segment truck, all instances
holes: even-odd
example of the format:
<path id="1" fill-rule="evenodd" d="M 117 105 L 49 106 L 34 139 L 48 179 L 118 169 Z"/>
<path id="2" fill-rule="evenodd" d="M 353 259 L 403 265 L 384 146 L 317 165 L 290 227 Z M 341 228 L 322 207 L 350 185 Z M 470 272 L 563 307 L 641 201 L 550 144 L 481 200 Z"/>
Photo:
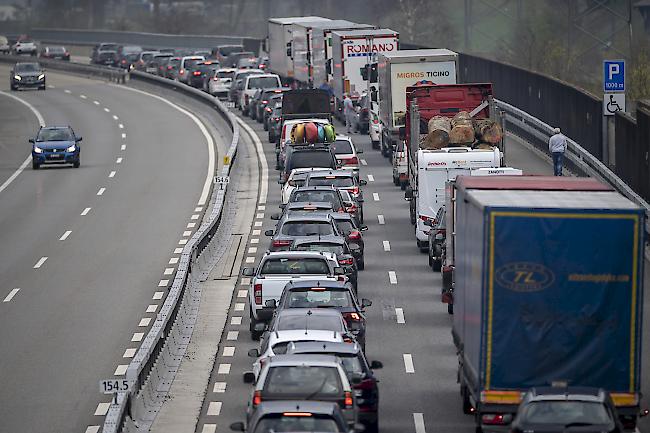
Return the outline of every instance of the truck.
<path id="1" fill-rule="evenodd" d="M 343 31 L 332 31 L 332 59 L 331 63 L 333 87 L 335 102 L 335 111 L 342 120 L 342 104 L 345 93 L 350 94 L 353 100 L 358 99 L 362 92 L 370 90 L 370 80 L 364 79 L 364 71 L 366 71 L 366 78 L 371 79 L 368 72 L 372 64 L 377 62 L 376 56 L 380 53 L 393 52 L 399 50 L 399 33 L 393 30 L 384 28 L 380 29 L 374 29 Z M 372 86 L 377 87 L 376 83 Z"/>
<path id="2" fill-rule="evenodd" d="M 499 168 L 502 164 L 502 157 L 503 142 L 489 148 L 473 148 L 468 146 L 448 147 L 432 150 L 420 148 L 420 140 L 425 136 L 428 121 L 435 116 L 451 117 L 462 111 L 469 112 L 473 119 L 497 119 L 499 115 L 492 98 L 492 85 L 488 83 L 481 83 L 446 85 L 434 85 L 426 83 L 406 87 L 406 102 L 410 108 L 406 115 L 405 126 L 400 128 L 400 138 L 403 138 L 407 154 L 409 184 L 405 189 L 405 199 L 409 201 L 410 222 L 415 226 L 415 234 L 417 246 L 423 252 L 428 250 L 428 235 L 432 225 L 436 224 L 435 217 L 439 209 L 445 202 L 445 184 L 459 175 L 468 174 L 471 170 L 479 168 Z M 503 123 L 502 119 L 498 119 L 499 123 Z"/>
<path id="3" fill-rule="evenodd" d="M 292 55 L 294 71 L 294 79 L 317 88 L 325 83 L 329 83 L 331 76 L 328 72 L 328 59 L 331 59 L 331 32 L 337 30 L 373 29 L 377 27 L 371 25 L 354 23 L 346 20 L 333 20 L 329 21 L 303 22 L 292 24 Z"/>
<path id="4" fill-rule="evenodd" d="M 292 24 L 302 22 L 329 21 L 331 19 L 315 16 L 309 16 L 305 17 L 270 18 L 268 21 L 268 37 L 266 46 L 269 56 L 269 70 L 281 76 L 287 82 L 293 81 L 293 61 L 291 57 L 292 53 L 291 47 L 293 38 L 292 31 Z"/>
<path id="5" fill-rule="evenodd" d="M 602 388 L 610 394 L 625 428 L 634 430 L 639 412 L 643 298 L 644 237 L 645 211 L 617 192 L 593 179 L 543 176 L 497 176 L 475 177 L 457 177 L 456 216 L 456 262 L 452 334 L 458 355 L 458 378 L 464 412 L 474 414 L 478 432 L 507 431 L 525 390 L 542 386 L 580 386 Z"/>
<path id="6" fill-rule="evenodd" d="M 383 156 L 389 156 L 399 140 L 399 128 L 405 125 L 407 107 L 406 102 L 406 88 L 420 82 L 425 82 L 431 84 L 457 84 L 458 54 L 446 49 L 421 49 L 417 50 L 400 50 L 378 54 L 377 72 L 379 89 L 379 117 L 382 133 L 380 140 L 380 148 Z"/>

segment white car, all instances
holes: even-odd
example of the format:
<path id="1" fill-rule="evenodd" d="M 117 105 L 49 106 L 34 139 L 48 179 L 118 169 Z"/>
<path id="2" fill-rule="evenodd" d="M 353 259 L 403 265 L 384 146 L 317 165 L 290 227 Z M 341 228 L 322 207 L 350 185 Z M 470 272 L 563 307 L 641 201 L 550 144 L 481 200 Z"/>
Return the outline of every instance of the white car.
<path id="1" fill-rule="evenodd" d="M 13 45 L 12 49 L 13 53 L 18 55 L 23 54 L 29 54 L 33 56 L 37 56 L 37 47 L 34 41 L 30 40 L 22 40 Z"/>
<path id="2" fill-rule="evenodd" d="M 408 172 L 408 152 L 406 143 L 402 140 L 399 140 L 396 145 L 395 149 L 392 153 L 392 175 L 394 186 L 400 186 L 403 191 L 409 183 Z"/>
<path id="3" fill-rule="evenodd" d="M 10 52 L 11 48 L 9 45 L 8 40 L 5 36 L 1 36 L 0 34 L 0 52 L 7 54 Z"/>
<path id="4" fill-rule="evenodd" d="M 350 170 L 356 175 L 358 176 L 359 172 L 359 161 L 358 154 L 363 153 L 363 150 L 359 149 L 357 150 L 350 137 L 342 135 L 337 135 L 335 142 L 330 145 L 333 150 L 338 163 L 341 167 L 341 169 Z"/>
<path id="5" fill-rule="evenodd" d="M 222 68 L 215 71 L 210 79 L 205 81 L 207 87 L 206 91 L 214 96 L 227 96 L 233 82 L 233 78 L 237 70 L 233 68 Z"/>
<path id="6" fill-rule="evenodd" d="M 253 97 L 258 89 L 282 88 L 282 84 L 280 78 L 277 74 L 252 74 L 245 77 L 242 90 L 239 96 L 239 106 L 245 116 L 249 115 L 248 111 L 250 101 Z"/>
<path id="7" fill-rule="evenodd" d="M 180 62 L 178 74 L 178 81 L 188 84 L 189 72 L 190 68 L 196 63 L 205 61 L 205 56 L 199 56 L 193 55 L 195 56 L 188 56 L 182 57 Z"/>
<path id="8" fill-rule="evenodd" d="M 369 133 L 373 150 L 374 149 L 379 149 L 381 137 L 382 130 L 377 109 L 376 110 L 377 103 L 373 101 L 373 110 L 370 111 L 370 124 Z"/>
<path id="9" fill-rule="evenodd" d="M 303 185 L 308 174 L 312 172 L 322 170 L 327 171 L 332 169 L 324 167 L 323 168 L 317 167 L 310 168 L 301 168 L 293 169 L 290 174 L 286 182 L 282 184 L 281 199 L 281 204 L 288 204 L 290 196 L 294 189 Z"/>

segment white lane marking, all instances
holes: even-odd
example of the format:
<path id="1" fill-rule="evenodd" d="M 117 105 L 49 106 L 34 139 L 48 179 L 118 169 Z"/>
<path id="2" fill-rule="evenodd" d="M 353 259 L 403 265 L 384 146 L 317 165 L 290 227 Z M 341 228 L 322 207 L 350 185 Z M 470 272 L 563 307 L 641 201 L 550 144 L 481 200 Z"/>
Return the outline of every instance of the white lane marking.
<path id="1" fill-rule="evenodd" d="M 252 236 L 259 236 L 261 234 L 261 230 L 257 229 L 256 229 L 252 231 Z"/>
<path id="2" fill-rule="evenodd" d="M 251 284 L 251 278 L 249 277 L 242 277 L 241 280 L 241 286 L 247 286 Z"/>
<path id="3" fill-rule="evenodd" d="M 169 280 L 167 279 L 161 279 L 159 282 L 158 287 L 167 287 Z"/>
<path id="4" fill-rule="evenodd" d="M 248 293 L 247 289 L 240 289 L 239 291 L 238 289 L 238 293 L 237 297 L 240 298 L 246 298 Z"/>
<path id="5" fill-rule="evenodd" d="M 105 416 L 107 413 L 110 407 L 111 403 L 99 403 L 94 414 L 96 416 Z"/>
<path id="6" fill-rule="evenodd" d="M 199 214 L 194 214 L 191 216 L 191 220 L 198 220 L 200 216 Z"/>
<path id="7" fill-rule="evenodd" d="M 145 327 L 149 325 L 152 319 L 150 318 L 142 318 L 139 323 L 138 326 L 139 327 Z"/>
<path id="8" fill-rule="evenodd" d="M 113 116 L 112 115 L 113 119 L 117 121 L 119 119 L 118 116 L 114 115 Z"/>
<path id="9" fill-rule="evenodd" d="M 65 241 L 69 236 L 72 232 L 73 231 L 68 230 L 61 236 L 59 240 L 61 241 Z"/>
<path id="10" fill-rule="evenodd" d="M 67 94 L 71 94 L 71 91 L 68 89 L 64 89 L 64 92 Z"/>
<path id="11" fill-rule="evenodd" d="M 390 241 L 386 240 L 384 241 L 383 242 L 383 247 L 384 251 L 391 251 Z"/>
<path id="12" fill-rule="evenodd" d="M 111 178 L 113 178 L 115 176 L 116 172 L 117 171 L 112 171 L 110 172 L 108 177 Z"/>
<path id="13" fill-rule="evenodd" d="M 114 373 L 115 376 L 121 376 L 125 374 L 128 368 L 128 364 L 126 365 L 118 365 Z"/>
<path id="14" fill-rule="evenodd" d="M 201 432 L 202 433 L 215 433 L 217 428 L 217 425 L 215 424 L 204 424 L 202 429 Z"/>
<path id="15" fill-rule="evenodd" d="M 203 208 L 202 206 L 197 206 L 196 208 L 195 206 L 194 212 L 200 212 L 204 209 Z"/>
<path id="16" fill-rule="evenodd" d="M 244 311 L 245 304 L 243 303 L 235 303 L 234 306 L 234 311 Z"/>
<path id="17" fill-rule="evenodd" d="M 121 149 L 122 151 L 126 150 L 126 146 L 124 143 L 122 146 L 121 144 Z"/>
<path id="18" fill-rule="evenodd" d="M 378 218 L 378 222 L 380 225 L 384 225 L 385 224 L 385 220 L 384 215 L 380 214 L 376 217 Z"/>
<path id="19" fill-rule="evenodd" d="M 228 331 L 227 336 L 227 340 L 230 341 L 235 341 L 238 339 L 239 331 Z"/>
<path id="20" fill-rule="evenodd" d="M 11 290 L 9 294 L 4 298 L 3 302 L 10 302 L 20 289 L 21 288 L 13 288 L 15 289 Z"/>
<path id="21" fill-rule="evenodd" d="M 250 254 L 255 254 L 257 251 L 257 247 L 249 247 L 248 252 Z"/>
<path id="22" fill-rule="evenodd" d="M 97 196 L 102 196 L 106 190 L 107 189 L 103 187 L 99 189 L 97 193 Z"/>
<path id="23" fill-rule="evenodd" d="M 53 85 L 48 85 L 48 88 L 53 89 L 56 87 Z"/>
<path id="24" fill-rule="evenodd" d="M 221 413 L 222 402 L 210 402 L 207 411 L 207 415 L 210 416 L 217 416 Z"/>
<path id="25" fill-rule="evenodd" d="M 406 373 L 415 373 L 415 371 L 412 356 L 411 354 L 403 354 L 403 359 Z"/>
<path id="26" fill-rule="evenodd" d="M 195 222 L 191 222 L 187 224 L 186 228 L 194 228 L 196 227 L 196 223 Z"/>
<path id="27" fill-rule="evenodd" d="M 389 278 L 389 280 L 391 284 L 397 284 L 397 277 L 395 271 L 390 271 L 388 272 Z"/>
<path id="28" fill-rule="evenodd" d="M 263 222 L 261 221 L 255 221 L 254 226 L 257 227 L 261 227 L 263 224 Z"/>
<path id="29" fill-rule="evenodd" d="M 233 316 L 231 319 L 231 325 L 241 325 L 242 321 L 242 317 L 240 316 Z"/>
<path id="30" fill-rule="evenodd" d="M 228 346 L 224 347 L 222 354 L 223 357 L 233 357 L 235 352 L 235 347 L 233 346 Z"/>
<path id="31" fill-rule="evenodd" d="M 158 100 L 162 101 L 190 118 L 198 127 L 205 138 L 208 149 L 208 168 L 206 177 L 201 195 L 197 204 L 201 206 L 206 204 L 212 183 L 215 170 L 215 145 L 214 140 L 205 126 L 196 115 L 186 110 L 166 99 L 161 97 L 141 90 L 128 87 L 116 86 L 114 87 L 147 95 Z M 262 184 L 262 188 L 267 188 L 267 179 L 263 179 Z M 239 119 L 236 119 L 242 124 L 249 128 L 246 124 Z M 258 138 L 257 139 L 260 149 L 262 145 Z M 123 138 L 125 138 L 127 134 L 122 134 Z"/>
<path id="32" fill-rule="evenodd" d="M 121 136 L 122 139 L 126 139 L 126 133 L 122 133 Z"/>
<path id="33" fill-rule="evenodd" d="M 372 174 L 368 174 L 367 177 L 368 177 L 368 181 L 370 182 L 374 182 L 375 180 L 373 175 Z"/>
<path id="34" fill-rule="evenodd" d="M 259 239 L 257 238 L 251 238 L 250 243 L 254 245 L 254 244 L 258 244 L 259 243 Z"/>
<path id="35" fill-rule="evenodd" d="M 94 425 L 92 426 L 88 426 L 85 431 L 85 433 L 98 433 L 100 429 L 100 426 L 98 425 Z M 47 87 L 51 87 L 53 86 L 49 86 Z"/>
<path id="36" fill-rule="evenodd" d="M 187 237 L 191 235 L 193 233 L 190 231 L 184 231 L 182 236 L 185 237 Z"/>
<path id="37" fill-rule="evenodd" d="M 116 160 L 116 164 L 118 164 L 122 163 L 123 159 L 122 157 L 118 157 Z"/>
<path id="38" fill-rule="evenodd" d="M 83 94 L 80 94 L 80 98 L 83 99 L 87 99 L 87 96 Z"/>
<path id="39" fill-rule="evenodd" d="M 218 365 L 218 374 L 230 374 L 231 364 L 227 363 L 223 363 Z"/>
<path id="40" fill-rule="evenodd" d="M 260 182 L 260 191 L 258 204 L 266 204 L 268 189 L 268 166 L 262 143 L 257 135 L 252 128 L 239 118 L 237 118 L 238 123 L 246 130 L 253 140 L 260 165 L 262 170 Z"/>
<path id="41" fill-rule="evenodd" d="M 45 262 L 48 258 L 49 257 L 44 256 L 42 257 L 41 257 L 33 267 L 35 269 L 37 269 L 41 267 Z"/>
<path id="42" fill-rule="evenodd" d="M 179 247 L 180 248 L 175 248 L 174 253 L 175 254 L 181 254 L 183 250 L 183 248 Z"/>
<path id="43" fill-rule="evenodd" d="M 99 101 L 95 100 L 92 102 L 96 105 L 100 105 Z"/>
<path id="44" fill-rule="evenodd" d="M 163 298 L 164 292 L 160 291 L 156 291 L 158 292 L 155 292 L 152 298 L 154 300 L 161 300 Z"/>
<path id="45" fill-rule="evenodd" d="M 177 264 L 179 260 L 179 258 L 177 257 L 172 257 L 171 259 L 170 257 L 169 264 L 172 265 Z"/>
<path id="46" fill-rule="evenodd" d="M 82 216 L 86 216 L 89 212 L 92 209 L 89 207 L 87 208 L 85 208 L 80 215 Z"/>
<path id="47" fill-rule="evenodd" d="M 257 207 L 258 211 L 264 211 L 265 209 L 265 205 L 260 205 Z"/>
<path id="48" fill-rule="evenodd" d="M 249 256 L 248 258 L 247 256 L 245 262 L 248 264 L 256 262 L 255 261 L 255 257 L 253 257 Z"/>
<path id="49" fill-rule="evenodd" d="M 138 342 L 142 341 L 143 337 L 144 337 L 144 333 L 134 333 L 131 340 L 133 342 Z"/>
<path id="50" fill-rule="evenodd" d="M 105 107 L 104 110 L 104 111 L 108 113 L 109 111 L 110 113 L 110 109 L 109 109 Z"/>
<path id="51" fill-rule="evenodd" d="M 213 392 L 216 393 L 225 393 L 227 385 L 227 383 L 225 382 L 215 382 L 213 388 Z"/>
<path id="52" fill-rule="evenodd" d="M 425 425 L 423 415 L 423 413 L 413 413 L 415 428 L 415 433 L 426 433 Z"/>
<path id="53" fill-rule="evenodd" d="M 166 268 L 164 271 L 164 275 L 172 275 L 174 271 L 174 268 Z"/>
<path id="54" fill-rule="evenodd" d="M 373 200 L 376 201 L 380 201 L 380 199 L 379 194 L 375 192 L 374 194 L 373 192 Z"/>
<path id="55" fill-rule="evenodd" d="M 120 123 L 119 126 L 118 124 L 119 129 L 123 129 L 124 127 L 124 125 Z"/>
<path id="56" fill-rule="evenodd" d="M 189 239 L 181 239 L 180 241 L 179 239 L 179 244 L 182 245 L 183 245 L 187 244 L 188 240 Z"/>
<path id="57" fill-rule="evenodd" d="M 403 308 L 395 308 L 396 316 L 396 320 L 398 324 L 405 324 L 405 318 Z"/>
<path id="58" fill-rule="evenodd" d="M 133 358 L 135 355 L 137 351 L 137 349 L 135 348 L 127 348 L 124 353 L 123 356 L 123 358 Z"/>
<path id="59" fill-rule="evenodd" d="M 31 104 L 25 101 L 24 100 L 6 92 L 0 91 L 0 94 L 4 95 L 13 99 L 21 103 L 27 107 L 34 114 L 38 121 L 40 126 L 46 126 L 45 121 L 43 117 L 39 111 Z M 6 189 L 20 174 L 28 165 L 32 161 L 31 153 L 23 162 L 14 172 L 0 187 L 0 192 Z"/>
<path id="60" fill-rule="evenodd" d="M 158 307 L 158 305 L 156 304 L 151 304 L 147 306 L 146 313 L 155 313 Z"/>
<path id="61" fill-rule="evenodd" d="M 365 166 L 367 165 L 367 161 L 364 159 L 360 159 L 360 163 Z"/>
<path id="62" fill-rule="evenodd" d="M 263 219 L 264 217 L 264 213 L 257 213 L 256 215 L 256 219 Z"/>

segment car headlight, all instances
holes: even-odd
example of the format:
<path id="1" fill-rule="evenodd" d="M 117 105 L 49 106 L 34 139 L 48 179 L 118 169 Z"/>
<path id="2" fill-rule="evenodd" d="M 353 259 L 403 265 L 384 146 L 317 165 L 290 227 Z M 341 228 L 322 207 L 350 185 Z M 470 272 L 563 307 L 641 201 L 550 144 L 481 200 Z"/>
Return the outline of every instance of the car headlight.
<path id="1" fill-rule="evenodd" d="M 38 80 L 42 80 L 45 79 L 45 74 L 43 73 L 38 76 Z"/>
<path id="2" fill-rule="evenodd" d="M 18 75 L 14 75 L 14 79 L 18 81 L 22 80 L 22 77 Z"/>
<path id="3" fill-rule="evenodd" d="M 37 146 L 33 146 L 35 147 L 33 149 L 35 153 L 43 153 L 43 150 Z"/>
<path id="4" fill-rule="evenodd" d="M 76 145 L 72 144 L 74 145 L 69 146 L 66 150 L 68 152 L 74 152 L 76 149 Z"/>

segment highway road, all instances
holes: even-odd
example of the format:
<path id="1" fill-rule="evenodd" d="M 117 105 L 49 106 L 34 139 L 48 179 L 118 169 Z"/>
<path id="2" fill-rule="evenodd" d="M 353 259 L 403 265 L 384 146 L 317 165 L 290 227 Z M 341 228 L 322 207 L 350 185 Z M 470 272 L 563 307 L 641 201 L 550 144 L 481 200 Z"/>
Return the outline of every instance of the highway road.
<path id="1" fill-rule="evenodd" d="M 0 101 L 0 251 L 0 432 L 97 432 L 111 397 L 99 394 L 98 380 L 122 375 L 166 295 L 181 249 L 199 224 L 214 167 L 215 151 L 209 151 L 209 131 L 226 130 L 216 119 L 204 133 L 197 124 L 202 121 L 153 96 L 95 80 L 48 71 L 48 90 L 9 92 L 6 79 L 2 79 Z M 80 169 L 56 166 L 32 170 L 28 157 L 32 148 L 26 140 L 37 132 L 40 115 L 45 123 L 71 125 L 83 137 Z M 10 68 L 0 65 L 0 76 L 8 77 Z M 199 103 L 189 110 L 206 111 Z"/>
<path id="2" fill-rule="evenodd" d="M 456 382 L 457 358 L 451 335 L 451 319 L 444 304 L 440 302 L 441 276 L 427 267 L 427 257 L 416 249 L 413 229 L 409 222 L 408 205 L 401 190 L 393 185 L 389 162 L 370 146 L 369 137 L 353 134 L 353 142 L 363 150 L 361 177 L 369 181 L 365 189 L 365 220 L 370 229 L 365 234 L 366 269 L 359 274 L 359 296 L 371 299 L 374 304 L 368 308 L 367 359 L 383 361 L 384 368 L 376 372 L 380 382 L 380 431 L 387 433 L 416 432 L 474 433 L 472 416 L 462 415 L 459 389 Z M 226 430 L 231 422 L 244 420 L 246 404 L 251 387 L 243 383 L 242 373 L 251 368 L 252 359 L 246 355 L 249 349 L 258 347 L 258 343 L 251 340 L 248 330 L 247 281 L 241 278 L 234 296 L 197 427 L 196 433 L 209 433 Z M 258 209 L 257 220 L 262 226 L 253 227 L 247 247 L 249 260 L 257 263 L 270 242 L 262 233 L 276 223 L 268 217 L 279 211 L 280 189 L 277 183 L 277 172 L 270 166 L 268 202 Z M 507 165 L 523 169 L 528 174 L 552 174 L 551 166 L 545 159 L 521 145 L 519 140 L 511 137 L 507 143 Z M 274 148 L 266 139 L 266 133 L 258 123 L 245 119 L 246 123 L 260 136 L 266 159 L 272 163 L 275 157 Z M 643 389 L 647 396 L 650 389 L 646 374 Z M 644 357 L 644 367 L 648 366 L 647 348 Z M 641 431 L 649 426 L 645 420 L 641 424 Z"/>

